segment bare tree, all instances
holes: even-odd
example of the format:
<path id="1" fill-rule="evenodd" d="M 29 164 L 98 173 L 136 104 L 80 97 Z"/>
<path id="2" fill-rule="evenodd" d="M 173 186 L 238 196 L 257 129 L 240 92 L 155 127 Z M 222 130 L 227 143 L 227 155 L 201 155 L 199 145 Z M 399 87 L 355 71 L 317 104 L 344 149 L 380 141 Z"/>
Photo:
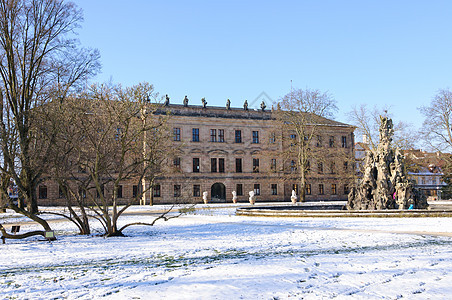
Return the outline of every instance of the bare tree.
<path id="1" fill-rule="evenodd" d="M 133 204 L 137 204 L 144 194 L 151 190 L 152 184 L 142 184 L 151 182 L 164 171 L 167 159 L 171 157 L 172 149 L 169 132 L 166 127 L 167 115 L 158 113 L 161 106 L 158 101 L 158 95 L 154 90 L 153 86 L 147 83 L 141 83 L 133 87 L 124 89 L 119 86 L 93 85 L 87 92 L 76 98 L 68 97 L 63 105 L 65 113 L 60 114 L 66 116 L 71 120 L 71 126 L 61 126 L 61 133 L 57 141 L 60 146 L 54 156 L 52 178 L 58 182 L 65 195 L 70 214 L 65 216 L 79 227 L 80 232 L 85 234 L 90 233 L 89 218 L 95 218 L 102 224 L 106 236 L 121 236 L 124 229 L 137 223 L 128 224 L 120 228 L 118 226 L 118 218 Z M 122 195 L 122 187 L 125 183 L 136 187 L 134 196 Z M 169 209 L 155 219 L 168 219 Z M 148 223 L 139 223 L 139 225 L 153 225 L 156 220 Z"/>
<path id="2" fill-rule="evenodd" d="M 328 92 L 322 92 L 318 90 L 304 89 L 296 89 L 280 99 L 277 105 L 278 109 L 275 112 L 275 116 L 280 125 L 279 129 L 282 134 L 283 151 L 280 154 L 285 162 L 283 166 L 288 172 L 288 176 L 292 179 L 296 179 L 299 184 L 300 201 L 305 201 L 306 186 L 307 174 L 311 167 L 311 161 L 315 160 L 323 165 L 323 161 L 317 160 L 326 156 L 322 153 L 323 148 L 313 149 L 313 145 L 314 141 L 321 132 L 321 128 L 328 124 L 329 120 L 325 118 L 332 117 L 337 108 L 336 102 Z"/>
<path id="3" fill-rule="evenodd" d="M 370 149 L 376 150 L 379 142 L 379 132 L 380 116 L 392 117 L 391 116 L 389 107 L 378 108 L 376 105 L 372 108 L 368 108 L 366 104 L 364 104 L 354 108 L 348 113 L 348 117 L 351 123 L 357 127 L 356 132 L 358 136 L 363 136 L 364 143 L 367 143 Z M 393 145 L 401 149 L 412 149 L 416 147 L 416 143 L 418 139 L 418 133 L 414 130 L 412 125 L 402 121 L 400 121 L 394 125 L 394 130 Z"/>
<path id="4" fill-rule="evenodd" d="M 433 98 L 429 106 L 424 106 L 419 108 L 420 111 L 425 117 L 422 129 L 422 133 L 426 144 L 431 148 L 437 151 L 452 151 L 452 92 L 448 89 L 440 89 Z"/>
<path id="5" fill-rule="evenodd" d="M 425 116 L 425 118 L 421 132 L 423 140 L 427 147 L 433 150 L 445 153 L 450 153 L 442 155 L 444 162 L 443 170 L 444 174 L 443 180 L 448 184 L 444 191 L 448 196 L 452 195 L 452 155 L 449 155 L 452 151 L 452 92 L 448 88 L 438 90 L 437 94 L 433 97 L 429 106 L 424 106 L 419 108 L 420 112 Z"/>
<path id="6" fill-rule="evenodd" d="M 45 104 L 56 95 L 61 102 L 71 90 L 99 71 L 98 55 L 97 51 L 79 50 L 75 39 L 70 36 L 82 20 L 82 14 L 73 3 L 60 0 L 6 0 L 0 2 L 0 88 L 3 92 L 0 110 L 0 146 L 4 163 L 1 168 L 2 178 L 10 177 L 17 184 L 21 198 L 25 200 L 27 210 L 9 201 L 9 207 L 41 224 L 47 230 L 51 229 L 45 220 L 37 216 L 38 208 L 36 188 L 48 163 L 48 154 L 51 150 L 53 138 L 44 142 L 39 139 L 43 136 L 36 130 L 43 115 L 39 113 L 45 111 Z"/>

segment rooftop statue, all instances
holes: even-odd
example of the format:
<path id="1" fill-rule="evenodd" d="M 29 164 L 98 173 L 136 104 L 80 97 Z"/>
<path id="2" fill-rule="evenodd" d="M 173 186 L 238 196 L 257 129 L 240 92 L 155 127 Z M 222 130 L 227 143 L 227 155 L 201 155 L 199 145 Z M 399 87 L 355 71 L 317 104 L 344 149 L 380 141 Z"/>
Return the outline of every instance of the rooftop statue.
<path id="1" fill-rule="evenodd" d="M 229 111 L 230 109 L 231 101 L 228 99 L 227 98 L 226 107 Z"/>
<path id="2" fill-rule="evenodd" d="M 203 107 L 204 108 L 206 108 L 207 102 L 205 98 L 203 97 L 201 100 Z"/>
<path id="3" fill-rule="evenodd" d="M 168 94 L 166 94 L 165 99 L 164 105 L 167 106 L 169 105 L 170 98 L 169 98 Z"/>
<path id="4" fill-rule="evenodd" d="M 188 102 L 189 100 L 186 94 L 185 97 L 183 101 L 183 103 L 184 107 L 188 107 Z"/>
<path id="5" fill-rule="evenodd" d="M 244 108 L 244 110 L 248 110 L 248 103 L 246 99 L 243 106 Z"/>
<path id="6" fill-rule="evenodd" d="M 262 101 L 260 106 L 262 111 L 264 111 L 266 107 L 266 105 L 264 101 Z"/>
<path id="7" fill-rule="evenodd" d="M 367 150 L 364 162 L 364 172 L 363 177 L 358 183 L 356 187 L 352 188 L 348 196 L 347 210 L 372 210 L 395 209 L 404 209 L 413 208 L 424 209 L 428 207 L 425 195 L 414 187 L 414 183 L 408 179 L 404 166 L 404 158 L 399 149 L 394 149 L 391 147 L 392 137 L 394 133 L 392 120 L 386 117 L 380 117 L 380 140 L 376 150 Z"/>

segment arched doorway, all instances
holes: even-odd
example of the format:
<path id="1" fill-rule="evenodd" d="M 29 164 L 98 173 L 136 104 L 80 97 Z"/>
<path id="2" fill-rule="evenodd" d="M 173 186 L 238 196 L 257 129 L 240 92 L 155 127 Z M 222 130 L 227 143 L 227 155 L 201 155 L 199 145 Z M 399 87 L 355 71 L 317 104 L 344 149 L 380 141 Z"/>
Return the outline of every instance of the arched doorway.
<path id="1" fill-rule="evenodd" d="M 221 201 L 225 201 L 226 199 L 226 189 L 224 184 L 222 183 L 216 183 L 211 186 L 211 198 L 212 202 Z"/>

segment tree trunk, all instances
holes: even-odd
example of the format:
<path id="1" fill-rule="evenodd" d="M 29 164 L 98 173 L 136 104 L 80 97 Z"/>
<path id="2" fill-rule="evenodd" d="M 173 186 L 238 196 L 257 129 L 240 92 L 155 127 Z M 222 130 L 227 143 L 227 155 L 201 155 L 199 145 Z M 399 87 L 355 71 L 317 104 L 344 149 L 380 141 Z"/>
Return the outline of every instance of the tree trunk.
<path id="1" fill-rule="evenodd" d="M 27 198 L 27 210 L 32 214 L 36 214 L 39 212 L 36 191 L 31 184 L 27 192 L 28 193 Z"/>
<path id="2" fill-rule="evenodd" d="M 300 186 L 300 192 L 299 190 L 300 198 L 300 202 L 305 202 L 306 195 L 305 178 L 305 174 L 304 170 L 302 170 Z"/>
<path id="3" fill-rule="evenodd" d="M 12 201 L 10 201 L 10 203 L 9 207 L 17 213 L 21 214 L 29 218 L 38 223 L 46 230 L 51 230 L 51 228 L 48 223 L 47 221 L 28 211 L 20 208 L 12 203 Z"/>

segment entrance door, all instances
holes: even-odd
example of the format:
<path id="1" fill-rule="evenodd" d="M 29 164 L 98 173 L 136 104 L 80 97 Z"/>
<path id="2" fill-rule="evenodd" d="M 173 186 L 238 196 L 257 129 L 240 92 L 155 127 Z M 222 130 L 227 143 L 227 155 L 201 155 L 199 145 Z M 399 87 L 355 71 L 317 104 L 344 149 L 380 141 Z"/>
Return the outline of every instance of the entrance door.
<path id="1" fill-rule="evenodd" d="M 212 185 L 211 190 L 211 198 L 212 202 L 225 201 L 226 201 L 226 189 L 224 184 L 220 183 L 216 183 Z"/>

